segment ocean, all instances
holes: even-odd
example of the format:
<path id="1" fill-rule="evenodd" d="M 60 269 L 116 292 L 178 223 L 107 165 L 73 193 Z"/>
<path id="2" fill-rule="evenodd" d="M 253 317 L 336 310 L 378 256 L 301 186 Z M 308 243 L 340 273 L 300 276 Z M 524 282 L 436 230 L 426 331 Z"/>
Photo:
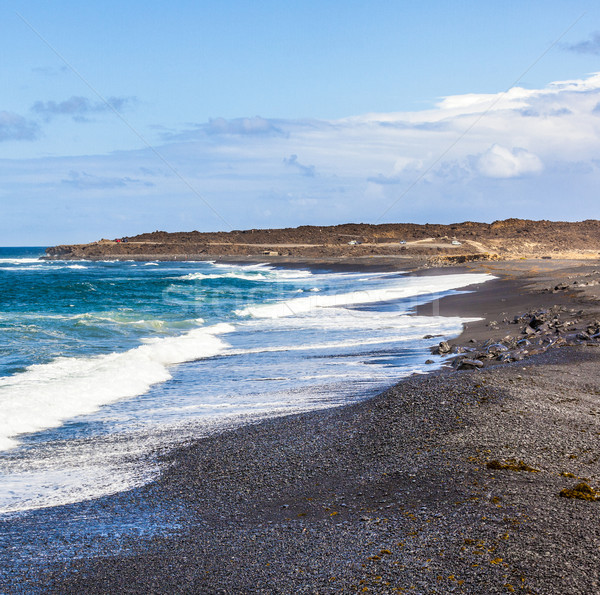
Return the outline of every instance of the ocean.
<path id="1" fill-rule="evenodd" d="M 459 274 L 412 276 L 397 272 L 346 272 L 301 268 L 279 268 L 265 264 L 239 265 L 212 262 L 42 261 L 43 248 L 0 248 L 0 520 L 23 519 L 37 511 L 60 515 L 60 508 L 148 485 L 160 472 L 159 454 L 189 439 L 268 417 L 343 405 L 372 396 L 405 376 L 429 371 L 442 365 L 442 358 L 430 354 L 431 346 L 460 333 L 466 318 L 413 315 L 414 307 L 492 278 L 483 274 Z"/>

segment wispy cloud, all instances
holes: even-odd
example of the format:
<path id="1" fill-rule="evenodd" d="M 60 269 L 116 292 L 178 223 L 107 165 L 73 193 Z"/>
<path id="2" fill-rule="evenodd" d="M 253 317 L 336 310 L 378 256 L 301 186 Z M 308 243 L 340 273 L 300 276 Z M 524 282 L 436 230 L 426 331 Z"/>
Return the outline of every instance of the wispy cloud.
<path id="1" fill-rule="evenodd" d="M 166 131 L 162 132 L 161 137 L 165 142 L 196 140 L 206 136 L 257 137 L 268 137 L 273 136 L 277 137 L 286 136 L 286 132 L 282 129 L 280 121 L 255 116 L 231 119 L 219 118 L 210 119 L 207 123 L 198 123 L 188 124 L 184 130 L 176 131 Z"/>
<path id="2" fill-rule="evenodd" d="M 590 39 L 582 41 L 577 43 L 571 44 L 564 44 L 563 48 L 570 51 L 583 54 L 587 54 L 600 55 L 600 32 L 595 32 L 591 34 Z"/>
<path id="3" fill-rule="evenodd" d="M 59 116 L 68 116 L 72 118 L 76 121 L 87 121 L 88 117 L 94 115 L 112 111 L 113 109 L 119 111 L 132 107 L 136 102 L 136 98 L 130 97 L 109 97 L 106 102 L 98 101 L 92 101 L 88 98 L 81 96 L 73 96 L 68 99 L 60 102 L 52 101 L 36 101 L 31 108 L 33 112 L 41 116 L 47 121 Z"/>
<path id="4" fill-rule="evenodd" d="M 299 162 L 296 154 L 292 154 L 289 158 L 284 158 L 283 161 L 285 164 L 287 166 L 295 168 L 304 176 L 309 177 L 315 177 L 315 165 L 305 165 Z"/>
<path id="5" fill-rule="evenodd" d="M 245 135 L 279 135 L 283 134 L 281 129 L 277 127 L 273 121 L 257 116 L 249 118 L 239 118 L 228 120 L 221 118 L 211 119 L 204 128 L 207 134 Z"/>
<path id="6" fill-rule="evenodd" d="M 4 111 L 0 111 L 0 141 L 19 140 L 34 140 L 38 137 L 40 132 L 38 124 L 12 112 Z"/>
<path id="7" fill-rule="evenodd" d="M 61 183 L 79 189 L 103 189 L 124 188 L 128 186 L 142 186 L 151 187 L 155 185 L 148 181 L 132 178 L 128 176 L 119 177 L 99 176 L 84 172 L 70 171 L 68 178 L 61 179 Z"/>
<path id="8" fill-rule="evenodd" d="M 58 67 L 47 66 L 41 67 L 36 67 L 32 68 L 32 72 L 37 75 L 49 76 L 53 77 L 68 73 L 69 69 L 67 66 L 63 65 Z"/>

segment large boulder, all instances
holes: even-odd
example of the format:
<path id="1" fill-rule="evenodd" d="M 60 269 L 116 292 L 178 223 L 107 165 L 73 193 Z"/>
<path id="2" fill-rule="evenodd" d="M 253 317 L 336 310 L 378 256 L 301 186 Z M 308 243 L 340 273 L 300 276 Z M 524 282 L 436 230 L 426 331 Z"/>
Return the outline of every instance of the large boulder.
<path id="1" fill-rule="evenodd" d="M 439 354 L 442 355 L 450 353 L 451 349 L 451 347 L 447 341 L 441 341 L 435 351 Z"/>
<path id="2" fill-rule="evenodd" d="M 480 360 L 468 358 L 459 359 L 456 367 L 457 370 L 463 370 L 478 369 L 484 366 L 483 362 Z"/>

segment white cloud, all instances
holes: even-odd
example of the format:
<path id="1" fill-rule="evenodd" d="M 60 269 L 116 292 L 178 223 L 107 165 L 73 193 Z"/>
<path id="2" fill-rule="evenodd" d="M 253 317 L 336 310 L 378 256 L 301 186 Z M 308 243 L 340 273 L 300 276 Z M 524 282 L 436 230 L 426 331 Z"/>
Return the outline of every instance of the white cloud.
<path id="1" fill-rule="evenodd" d="M 529 174 L 535 174 L 540 173 L 543 169 L 543 165 L 540 159 L 535 155 L 523 149 L 517 148 L 512 150 L 495 144 L 477 158 L 477 168 L 482 175 L 492 178 L 511 178 Z"/>

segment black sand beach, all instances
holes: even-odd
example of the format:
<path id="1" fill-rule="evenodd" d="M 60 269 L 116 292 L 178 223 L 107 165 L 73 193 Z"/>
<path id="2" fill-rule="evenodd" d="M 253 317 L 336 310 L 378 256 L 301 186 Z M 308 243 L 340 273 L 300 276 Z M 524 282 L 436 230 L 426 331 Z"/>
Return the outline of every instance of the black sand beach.
<path id="1" fill-rule="evenodd" d="M 23 592 L 82 593 L 328 593 L 351 592 L 394 593 L 597 593 L 600 588 L 600 501 L 560 497 L 560 492 L 582 482 L 600 490 L 600 465 L 598 453 L 600 403 L 599 350 L 595 338 L 572 345 L 543 350 L 520 361 L 470 370 L 448 369 L 407 379 L 373 399 L 352 406 L 270 420 L 199 440 L 168 455 L 169 468 L 158 481 L 125 497 L 183 503 L 189 520 L 178 534 L 135 543 L 113 556 L 83 556 L 26 584 Z M 598 316 L 597 285 L 582 285 L 597 278 L 596 263 L 522 261 L 475 264 L 470 268 L 502 277 L 469 293 L 418 308 L 420 312 L 485 317 L 483 321 L 470 324 L 455 345 L 470 346 L 522 332 L 513 317 L 546 308 L 560 314 L 571 331 L 587 328 Z M 100 500 L 96 506 L 118 507 L 123 495 Z"/>

